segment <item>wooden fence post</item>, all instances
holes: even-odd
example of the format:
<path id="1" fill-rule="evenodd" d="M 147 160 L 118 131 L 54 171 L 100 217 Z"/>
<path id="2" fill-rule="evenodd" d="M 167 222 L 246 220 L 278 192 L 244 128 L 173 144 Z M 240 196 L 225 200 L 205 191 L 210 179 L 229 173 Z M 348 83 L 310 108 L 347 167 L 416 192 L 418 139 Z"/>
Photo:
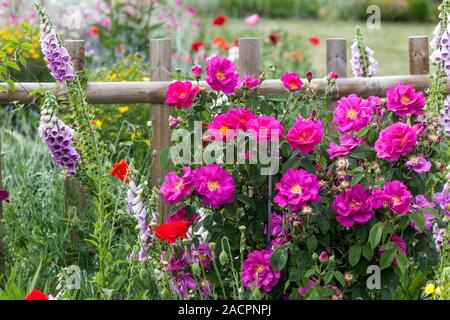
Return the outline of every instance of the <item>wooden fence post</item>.
<path id="1" fill-rule="evenodd" d="M 327 74 L 331 72 L 336 72 L 339 78 L 347 78 L 347 40 L 342 38 L 331 38 L 327 40 L 327 45 L 326 49 L 327 57 Z"/>
<path id="2" fill-rule="evenodd" d="M 65 181 L 65 190 L 66 194 L 65 201 L 66 212 L 69 212 L 70 207 L 76 207 L 76 216 L 78 219 L 83 216 L 87 209 L 88 205 L 88 199 L 86 190 L 72 177 L 68 176 Z M 75 72 L 79 74 L 84 71 L 85 63 L 85 40 L 69 40 L 65 42 L 65 46 L 70 54 Z M 74 232 L 70 235 L 72 240 L 76 241 L 80 241 L 80 236 Z"/>
<path id="3" fill-rule="evenodd" d="M 326 57 L 327 75 L 331 72 L 336 72 L 339 78 L 347 78 L 347 40 L 342 38 L 331 38 L 327 39 L 326 46 Z M 335 100 L 331 100 L 328 105 L 328 110 L 333 111 L 335 106 L 336 102 Z M 329 129 L 331 133 L 338 133 L 337 127 L 330 123 Z"/>
<path id="4" fill-rule="evenodd" d="M 429 44 L 427 36 L 413 36 L 409 38 L 409 52 L 410 74 L 413 75 L 419 75 L 428 74 L 430 69 L 429 66 Z"/>
<path id="5" fill-rule="evenodd" d="M 256 75 L 254 76 L 259 77 L 260 73 L 260 42 L 258 38 L 239 38 L 239 72 L 241 76 Z"/>
<path id="6" fill-rule="evenodd" d="M 152 178 L 153 186 L 158 186 L 161 184 L 166 172 L 162 167 L 160 161 L 160 157 L 161 153 L 164 148 L 170 147 L 171 143 L 171 131 L 169 125 L 169 118 L 171 111 L 171 107 L 163 105 L 152 105 L 151 110 L 151 117 L 153 132 L 151 144 L 153 153 L 152 168 Z M 150 69 L 152 81 L 172 81 L 172 48 L 170 39 L 150 39 Z M 160 212 L 160 222 L 164 222 L 168 214 L 169 209 L 166 203 L 160 202 L 159 210 Z"/>

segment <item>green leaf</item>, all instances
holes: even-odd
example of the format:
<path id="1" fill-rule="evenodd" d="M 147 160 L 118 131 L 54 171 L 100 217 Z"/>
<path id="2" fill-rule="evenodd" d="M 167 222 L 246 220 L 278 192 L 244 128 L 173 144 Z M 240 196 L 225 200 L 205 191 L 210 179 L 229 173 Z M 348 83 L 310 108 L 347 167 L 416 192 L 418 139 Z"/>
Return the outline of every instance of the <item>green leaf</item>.
<path id="1" fill-rule="evenodd" d="M 307 239 L 307 247 L 309 252 L 313 252 L 317 247 L 318 242 L 316 237 L 314 235 L 310 235 Z"/>
<path id="2" fill-rule="evenodd" d="M 402 254 L 402 251 L 401 253 L 399 249 L 398 251 L 397 249 L 395 258 L 396 256 L 397 265 L 399 268 L 401 273 L 404 274 L 409 265 L 409 261 L 407 257 Z"/>
<path id="3" fill-rule="evenodd" d="M 354 151 L 350 152 L 349 156 L 356 159 L 366 159 L 373 158 L 374 154 L 375 156 L 375 152 L 373 149 L 366 146 L 361 146 L 357 148 Z"/>
<path id="4" fill-rule="evenodd" d="M 236 194 L 236 199 L 237 201 L 242 203 L 250 207 L 255 208 L 256 208 L 255 203 L 253 199 L 245 195 L 241 194 Z"/>
<path id="5" fill-rule="evenodd" d="M 13 93 L 15 92 L 16 87 L 15 82 L 11 79 L 7 79 L 5 82 L 7 83 L 10 89 L 10 92 Z"/>
<path id="6" fill-rule="evenodd" d="M 20 67 L 17 65 L 18 64 L 12 61 L 7 61 L 6 63 L 6 67 L 7 65 L 8 67 L 17 71 L 20 71 Z"/>
<path id="7" fill-rule="evenodd" d="M 379 243 L 380 243 L 383 232 L 383 224 L 380 222 L 379 222 L 372 227 L 369 234 L 369 242 L 372 249 L 375 249 Z"/>
<path id="8" fill-rule="evenodd" d="M 282 246 L 277 246 L 273 251 L 272 255 L 271 256 L 271 264 L 272 268 L 276 271 L 278 271 L 282 270 L 285 266 L 287 262 L 288 256 L 286 248 Z"/>
<path id="9" fill-rule="evenodd" d="M 396 254 L 396 250 L 392 249 L 391 249 L 383 252 L 383 253 L 380 260 L 380 267 L 382 270 L 388 268 L 392 264 Z"/>
<path id="10" fill-rule="evenodd" d="M 360 173 L 354 176 L 353 177 L 351 181 L 351 186 L 354 186 L 360 182 L 364 176 L 364 173 Z"/>
<path id="11" fill-rule="evenodd" d="M 28 42 L 23 42 L 21 46 L 22 50 L 26 51 L 30 51 L 33 47 L 33 45 L 32 44 Z"/>
<path id="12" fill-rule="evenodd" d="M 356 244 L 352 246 L 349 251 L 349 261 L 351 266 L 355 266 L 359 261 L 361 256 L 361 248 L 360 244 Z"/>
<path id="13" fill-rule="evenodd" d="M 342 287 L 345 287 L 345 282 L 344 275 L 339 271 L 335 271 L 334 274 L 334 276 L 339 283 L 340 283 Z"/>
<path id="14" fill-rule="evenodd" d="M 425 218 L 423 213 L 421 212 L 423 211 L 414 211 L 410 216 L 410 217 L 416 225 L 417 227 L 420 231 L 424 231 L 425 227 Z"/>
<path id="15" fill-rule="evenodd" d="M 370 245 L 371 244 L 366 243 L 366 244 L 362 246 L 362 255 L 366 260 L 371 261 L 373 257 L 373 250 Z"/>

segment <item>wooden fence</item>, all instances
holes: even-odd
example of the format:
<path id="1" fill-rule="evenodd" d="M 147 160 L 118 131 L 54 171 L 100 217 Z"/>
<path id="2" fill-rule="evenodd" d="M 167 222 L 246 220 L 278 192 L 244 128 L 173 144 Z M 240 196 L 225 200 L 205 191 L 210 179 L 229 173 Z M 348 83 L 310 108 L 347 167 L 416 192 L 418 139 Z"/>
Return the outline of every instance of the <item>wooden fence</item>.
<path id="1" fill-rule="evenodd" d="M 172 48 L 170 39 L 151 39 L 150 44 L 150 64 L 151 82 L 92 82 L 88 84 L 86 93 L 88 102 L 94 104 L 112 104 L 151 103 L 153 128 L 152 146 L 155 157 L 152 170 L 152 178 L 155 185 L 159 184 L 165 173 L 160 165 L 159 156 L 161 150 L 170 145 L 170 130 L 168 123 L 170 108 L 164 104 L 166 90 L 172 78 Z M 429 60 L 428 37 L 409 37 L 409 51 L 410 75 L 390 76 L 367 78 L 347 78 L 347 40 L 340 38 L 327 39 L 327 72 L 335 71 L 339 76 L 336 87 L 331 94 L 334 99 L 352 93 L 365 97 L 372 95 L 383 96 L 387 87 L 392 87 L 398 82 L 409 83 L 419 90 L 424 90 L 430 83 L 429 74 Z M 260 41 L 256 38 L 240 38 L 239 43 L 240 52 L 239 57 L 240 75 L 260 74 Z M 17 83 L 15 93 L 0 93 L 0 104 L 15 101 L 26 103 L 32 102 L 27 93 L 38 88 L 48 88 L 58 95 L 64 94 L 64 87 L 54 83 Z M 72 57 L 75 69 L 80 72 L 85 66 L 84 40 L 74 40 L 65 42 Z M 259 92 L 266 95 L 283 93 L 285 89 L 279 80 L 265 80 Z M 318 94 L 323 93 L 326 87 L 326 78 L 312 80 L 307 86 L 315 88 Z M 201 81 L 200 86 L 206 88 L 206 83 Z M 450 83 L 446 90 L 450 93 Z"/>

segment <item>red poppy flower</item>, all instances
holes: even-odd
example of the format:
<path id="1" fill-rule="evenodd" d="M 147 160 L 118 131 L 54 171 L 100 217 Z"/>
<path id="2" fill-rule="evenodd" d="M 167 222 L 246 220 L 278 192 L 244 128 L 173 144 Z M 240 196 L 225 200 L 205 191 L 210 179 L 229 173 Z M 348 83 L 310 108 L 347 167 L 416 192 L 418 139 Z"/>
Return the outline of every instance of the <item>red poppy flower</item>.
<path id="1" fill-rule="evenodd" d="M 90 31 L 91 35 L 94 35 L 95 36 L 99 34 L 99 28 L 94 26 L 95 27 L 92 27 Z"/>
<path id="2" fill-rule="evenodd" d="M 269 39 L 273 45 L 277 45 L 281 39 L 281 35 L 276 33 L 272 33 L 269 35 Z"/>
<path id="3" fill-rule="evenodd" d="M 155 233 L 161 240 L 168 242 L 167 243 L 171 244 L 175 243 L 178 238 L 183 239 L 185 239 L 188 228 L 186 223 L 182 221 L 177 221 L 169 223 L 168 223 L 156 226 Z"/>
<path id="4" fill-rule="evenodd" d="M 320 39 L 317 37 L 313 37 L 309 39 L 309 42 L 314 45 L 316 46 L 320 44 Z"/>
<path id="5" fill-rule="evenodd" d="M 225 24 L 227 20 L 227 18 L 223 15 L 221 15 L 217 17 L 213 20 L 213 25 L 217 26 L 221 26 Z"/>
<path id="6" fill-rule="evenodd" d="M 196 52 L 198 52 L 200 49 L 205 47 L 205 44 L 204 43 L 199 41 L 200 42 L 194 42 L 192 45 L 192 50 Z"/>
<path id="7" fill-rule="evenodd" d="M 128 183 L 129 183 L 128 174 L 128 165 L 125 160 L 121 160 L 121 161 L 114 165 L 110 175 L 119 179 L 123 182 Z"/>
<path id="8" fill-rule="evenodd" d="M 211 43 L 222 51 L 226 52 L 227 50 L 228 52 L 228 44 L 225 38 L 221 37 L 222 36 L 218 36 L 214 38 Z"/>
<path id="9" fill-rule="evenodd" d="M 33 289 L 30 294 L 26 296 L 23 300 L 49 300 L 47 296 L 42 292 L 38 290 L 34 289 Z"/>

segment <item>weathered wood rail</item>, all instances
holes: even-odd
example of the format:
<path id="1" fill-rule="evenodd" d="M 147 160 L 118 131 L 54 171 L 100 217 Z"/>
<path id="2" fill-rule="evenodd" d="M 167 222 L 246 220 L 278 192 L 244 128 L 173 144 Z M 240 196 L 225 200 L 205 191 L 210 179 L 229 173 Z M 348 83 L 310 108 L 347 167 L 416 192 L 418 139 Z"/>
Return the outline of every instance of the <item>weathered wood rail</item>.
<path id="1" fill-rule="evenodd" d="M 170 130 L 168 126 L 170 107 L 164 105 L 166 91 L 172 77 L 171 41 L 167 39 L 151 39 L 150 44 L 150 63 L 151 81 L 145 82 L 92 82 L 88 84 L 86 93 L 88 102 L 94 104 L 120 104 L 149 103 L 153 105 L 152 110 L 153 132 L 152 145 L 154 158 L 152 171 L 152 179 L 155 185 L 160 183 L 165 174 L 159 163 L 160 150 L 170 145 Z M 339 76 L 335 89 L 331 94 L 334 99 L 353 93 L 366 97 L 372 95 L 384 96 L 386 88 L 394 86 L 397 82 L 401 82 L 413 85 L 417 90 L 423 90 L 430 85 L 429 70 L 429 57 L 428 36 L 409 37 L 409 51 L 410 75 L 389 76 L 366 78 L 347 78 L 347 40 L 341 38 L 327 39 L 327 72 L 335 71 Z M 239 42 L 240 52 L 239 70 L 242 75 L 259 74 L 260 70 L 260 41 L 255 38 L 241 38 Z M 62 95 L 66 92 L 63 86 L 52 83 L 17 83 L 15 93 L 0 93 L 0 104 L 16 101 L 24 103 L 30 103 L 29 92 L 39 88 L 45 88 L 51 90 L 58 95 Z M 67 47 L 73 58 L 74 67 L 78 70 L 82 70 L 84 66 L 84 41 L 80 40 L 67 41 Z M 260 89 L 260 93 L 264 95 L 280 94 L 286 91 L 280 80 L 265 80 Z M 314 88 L 318 94 L 322 94 L 326 87 L 326 79 L 313 79 L 308 85 Z M 200 86 L 206 89 L 206 82 L 200 82 Z M 450 82 L 446 89 L 450 94 Z"/>

